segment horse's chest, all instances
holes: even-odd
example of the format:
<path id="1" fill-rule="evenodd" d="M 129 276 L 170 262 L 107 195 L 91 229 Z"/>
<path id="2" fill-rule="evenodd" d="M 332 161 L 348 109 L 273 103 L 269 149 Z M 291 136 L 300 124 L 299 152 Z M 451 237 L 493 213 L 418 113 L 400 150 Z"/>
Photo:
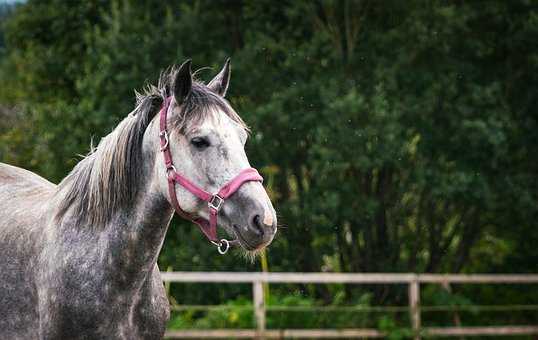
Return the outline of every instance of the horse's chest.
<path id="1" fill-rule="evenodd" d="M 41 306 L 41 314 L 46 320 L 46 324 L 57 326 L 51 328 L 57 338 L 63 338 L 76 339 L 80 338 L 91 339 L 107 338 L 114 339 L 160 339 L 164 331 L 169 314 L 168 303 L 162 283 L 152 275 L 140 286 L 130 287 L 118 286 L 115 281 L 98 275 L 93 277 L 76 272 L 71 275 L 64 275 L 57 285 L 44 287 L 42 296 L 46 296 L 46 301 Z"/>

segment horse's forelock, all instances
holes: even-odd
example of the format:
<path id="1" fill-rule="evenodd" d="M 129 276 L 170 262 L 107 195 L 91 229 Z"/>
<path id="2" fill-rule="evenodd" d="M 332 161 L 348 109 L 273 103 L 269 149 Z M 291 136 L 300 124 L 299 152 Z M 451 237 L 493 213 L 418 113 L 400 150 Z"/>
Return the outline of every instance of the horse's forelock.
<path id="1" fill-rule="evenodd" d="M 201 81 L 195 78 L 192 83 L 191 92 L 184 102 L 180 104 L 181 108 L 176 115 L 172 117 L 174 128 L 178 129 L 181 133 L 185 133 L 189 129 L 198 126 L 210 116 L 211 112 L 218 111 L 224 112 L 228 117 L 248 131 L 249 128 L 226 100 L 211 90 Z M 172 95 L 172 86 L 179 70 L 177 65 L 167 69 L 161 73 L 157 86 L 149 85 L 144 89 L 143 93 L 137 93 L 137 105 L 150 98 L 153 106 L 151 112 L 155 113 L 159 109 L 154 107 L 156 105 L 160 107 L 166 98 Z M 195 77 L 205 67 L 194 72 Z"/>
<path id="2" fill-rule="evenodd" d="M 191 93 L 181 105 L 177 114 L 173 116 L 173 127 L 183 134 L 199 126 L 204 122 L 211 117 L 213 112 L 222 112 L 231 119 L 248 131 L 248 128 L 241 118 L 226 100 L 210 90 L 207 86 L 200 82 L 196 81 L 192 84 Z"/>

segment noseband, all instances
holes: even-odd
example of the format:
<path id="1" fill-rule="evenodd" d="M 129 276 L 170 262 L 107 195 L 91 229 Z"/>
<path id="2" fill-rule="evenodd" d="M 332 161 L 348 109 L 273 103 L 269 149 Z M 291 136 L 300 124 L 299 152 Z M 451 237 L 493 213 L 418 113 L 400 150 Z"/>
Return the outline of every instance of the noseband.
<path id="1" fill-rule="evenodd" d="M 234 178 L 228 182 L 215 194 L 209 193 L 178 173 L 173 163 L 169 142 L 169 135 L 167 131 L 167 114 L 172 97 L 168 97 L 165 101 L 160 111 L 160 149 L 163 154 L 166 168 L 169 194 L 172 205 L 178 215 L 197 224 L 212 244 L 216 245 L 220 254 L 224 254 L 228 251 L 230 244 L 236 242 L 225 239 L 218 239 L 217 234 L 217 220 L 219 211 L 226 199 L 233 195 L 244 183 L 251 181 L 258 181 L 262 183 L 263 179 L 259 174 L 255 168 L 248 168 L 241 171 Z M 175 187 L 176 183 L 180 185 L 200 199 L 207 202 L 209 213 L 209 222 L 205 219 L 186 212 L 180 206 L 177 197 Z"/>

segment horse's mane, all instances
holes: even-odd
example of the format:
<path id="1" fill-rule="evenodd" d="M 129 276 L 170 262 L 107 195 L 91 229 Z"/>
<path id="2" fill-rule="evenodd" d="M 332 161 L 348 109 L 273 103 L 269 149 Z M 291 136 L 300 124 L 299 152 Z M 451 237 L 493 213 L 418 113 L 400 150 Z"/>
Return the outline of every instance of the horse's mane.
<path id="1" fill-rule="evenodd" d="M 59 221 L 69 210 L 80 224 L 99 226 L 106 224 L 118 209 L 131 205 L 139 190 L 141 174 L 145 161 L 142 156 L 142 141 L 146 129 L 166 98 L 172 95 L 171 90 L 178 68 L 174 66 L 160 75 L 158 86 L 150 85 L 146 86 L 142 93 L 136 92 L 136 105 L 134 110 L 125 118 L 118 125 L 112 132 L 102 139 L 96 148 L 91 147 L 89 154 L 79 162 L 67 177 L 59 184 L 56 195 L 59 201 L 56 217 Z M 184 133 L 187 128 L 198 125 L 216 108 L 224 112 L 233 120 L 246 129 L 244 122 L 223 98 L 214 93 L 201 82 L 194 79 L 191 92 L 182 104 L 180 113 L 172 116 L 172 128 Z"/>

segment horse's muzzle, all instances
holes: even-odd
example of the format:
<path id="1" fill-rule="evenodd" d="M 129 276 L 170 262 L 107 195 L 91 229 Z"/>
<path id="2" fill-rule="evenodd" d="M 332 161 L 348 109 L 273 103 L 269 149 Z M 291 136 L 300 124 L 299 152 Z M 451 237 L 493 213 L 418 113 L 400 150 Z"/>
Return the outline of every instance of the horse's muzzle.
<path id="1" fill-rule="evenodd" d="M 261 214 L 259 213 L 255 213 L 250 217 L 246 226 L 240 226 L 234 223 L 233 228 L 235 235 L 241 246 L 247 250 L 257 250 L 265 247 L 271 243 L 275 235 L 277 230 L 276 217 L 274 216 L 274 212 L 268 212 L 272 215 L 270 217 L 266 211 Z"/>

